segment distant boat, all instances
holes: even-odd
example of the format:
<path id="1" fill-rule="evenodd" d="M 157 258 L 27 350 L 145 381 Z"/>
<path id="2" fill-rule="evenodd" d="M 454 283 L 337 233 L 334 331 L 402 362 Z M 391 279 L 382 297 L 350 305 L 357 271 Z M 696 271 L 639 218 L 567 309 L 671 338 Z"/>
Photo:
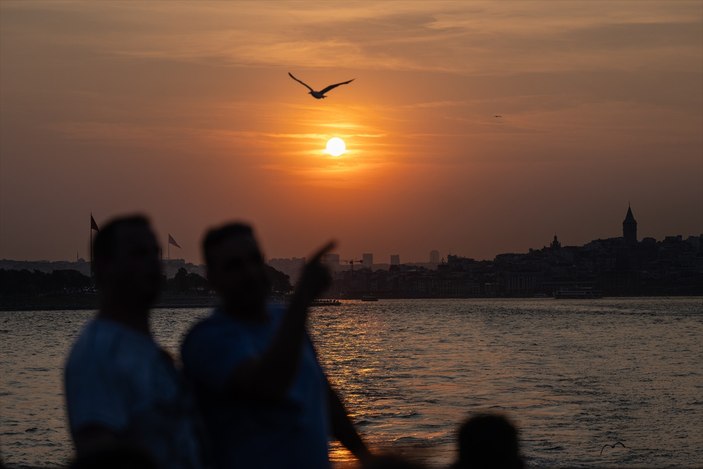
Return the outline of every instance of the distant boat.
<path id="1" fill-rule="evenodd" d="M 553 295 L 555 299 L 591 299 L 602 298 L 603 296 L 602 292 L 594 289 L 590 287 L 572 287 L 570 288 L 563 288 L 555 290 Z"/>
<path id="2" fill-rule="evenodd" d="M 378 298 L 372 295 L 363 295 L 361 298 L 362 301 L 378 301 Z"/>
<path id="3" fill-rule="evenodd" d="M 334 299 L 315 299 L 311 304 L 311 306 L 340 306 L 341 304 L 340 300 Z"/>

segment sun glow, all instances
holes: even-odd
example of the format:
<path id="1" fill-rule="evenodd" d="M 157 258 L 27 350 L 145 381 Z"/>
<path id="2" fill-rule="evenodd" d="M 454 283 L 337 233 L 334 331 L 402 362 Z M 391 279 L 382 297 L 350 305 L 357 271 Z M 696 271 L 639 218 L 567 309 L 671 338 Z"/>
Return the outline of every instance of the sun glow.
<path id="1" fill-rule="evenodd" d="M 331 156 L 338 157 L 346 152 L 346 147 L 345 143 L 341 138 L 337 137 L 333 137 L 327 141 L 326 148 L 325 152 L 331 155 Z"/>

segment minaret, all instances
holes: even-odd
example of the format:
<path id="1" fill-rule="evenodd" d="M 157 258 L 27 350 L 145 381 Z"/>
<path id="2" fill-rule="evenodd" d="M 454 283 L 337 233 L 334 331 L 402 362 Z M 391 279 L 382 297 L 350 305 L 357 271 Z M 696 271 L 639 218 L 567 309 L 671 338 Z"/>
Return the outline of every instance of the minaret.
<path id="1" fill-rule="evenodd" d="M 623 238 L 626 244 L 630 245 L 633 244 L 637 244 L 637 223 L 634 217 L 630 206 L 628 204 L 628 210 L 625 218 L 623 222 Z"/>

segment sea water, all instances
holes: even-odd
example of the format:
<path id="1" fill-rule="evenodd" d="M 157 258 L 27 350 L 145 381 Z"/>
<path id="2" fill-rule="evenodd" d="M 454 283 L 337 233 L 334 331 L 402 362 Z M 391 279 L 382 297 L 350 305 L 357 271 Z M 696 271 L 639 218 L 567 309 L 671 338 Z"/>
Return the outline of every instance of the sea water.
<path id="1" fill-rule="evenodd" d="M 594 300 L 383 300 L 376 302 L 343 302 L 341 306 L 315 307 L 310 312 L 310 332 L 326 372 L 344 400 L 358 428 L 373 449 L 397 452 L 435 467 L 443 467 L 455 458 L 457 428 L 463 420 L 474 413 L 497 412 L 508 416 L 520 429 L 522 450 L 529 467 L 599 466 L 620 467 L 703 467 L 703 298 L 607 298 Z M 62 366 L 72 342 L 93 311 L 31 311 L 27 312 L 0 312 L 0 448 L 4 462 L 12 466 L 61 466 L 72 457 L 72 447 L 67 431 L 62 386 Z M 209 313 L 206 309 L 156 309 L 152 322 L 155 337 L 168 350 L 177 355 L 179 341 L 192 324 Z M 346 466 L 352 457 L 337 444 L 331 444 L 331 458 L 340 466 Z M 625 446 L 606 447 L 619 441 Z"/>

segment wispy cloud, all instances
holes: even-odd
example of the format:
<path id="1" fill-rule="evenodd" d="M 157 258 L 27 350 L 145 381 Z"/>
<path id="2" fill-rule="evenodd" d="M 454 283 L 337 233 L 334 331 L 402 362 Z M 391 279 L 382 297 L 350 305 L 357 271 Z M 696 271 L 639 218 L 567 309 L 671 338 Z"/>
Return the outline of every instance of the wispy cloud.
<path id="1" fill-rule="evenodd" d="M 262 66 L 407 70 L 483 75 L 588 69 L 593 66 L 618 68 L 645 64 L 645 60 L 664 60 L 673 48 L 694 53 L 700 46 L 703 12 L 698 1 L 663 5 L 648 1 L 633 15 L 632 2 L 607 2 L 594 9 L 592 2 L 395 2 L 385 5 L 362 3 L 346 5 L 296 2 L 295 13 L 277 3 L 221 2 L 177 3 L 169 2 L 95 2 L 91 4 L 52 1 L 5 5 L 6 14 L 31 16 L 38 35 L 51 34 L 53 39 L 91 46 L 99 51 L 136 58 L 191 61 L 229 66 Z M 77 25 L 68 30 L 62 24 Z M 46 20 L 52 16 L 62 22 Z"/>

